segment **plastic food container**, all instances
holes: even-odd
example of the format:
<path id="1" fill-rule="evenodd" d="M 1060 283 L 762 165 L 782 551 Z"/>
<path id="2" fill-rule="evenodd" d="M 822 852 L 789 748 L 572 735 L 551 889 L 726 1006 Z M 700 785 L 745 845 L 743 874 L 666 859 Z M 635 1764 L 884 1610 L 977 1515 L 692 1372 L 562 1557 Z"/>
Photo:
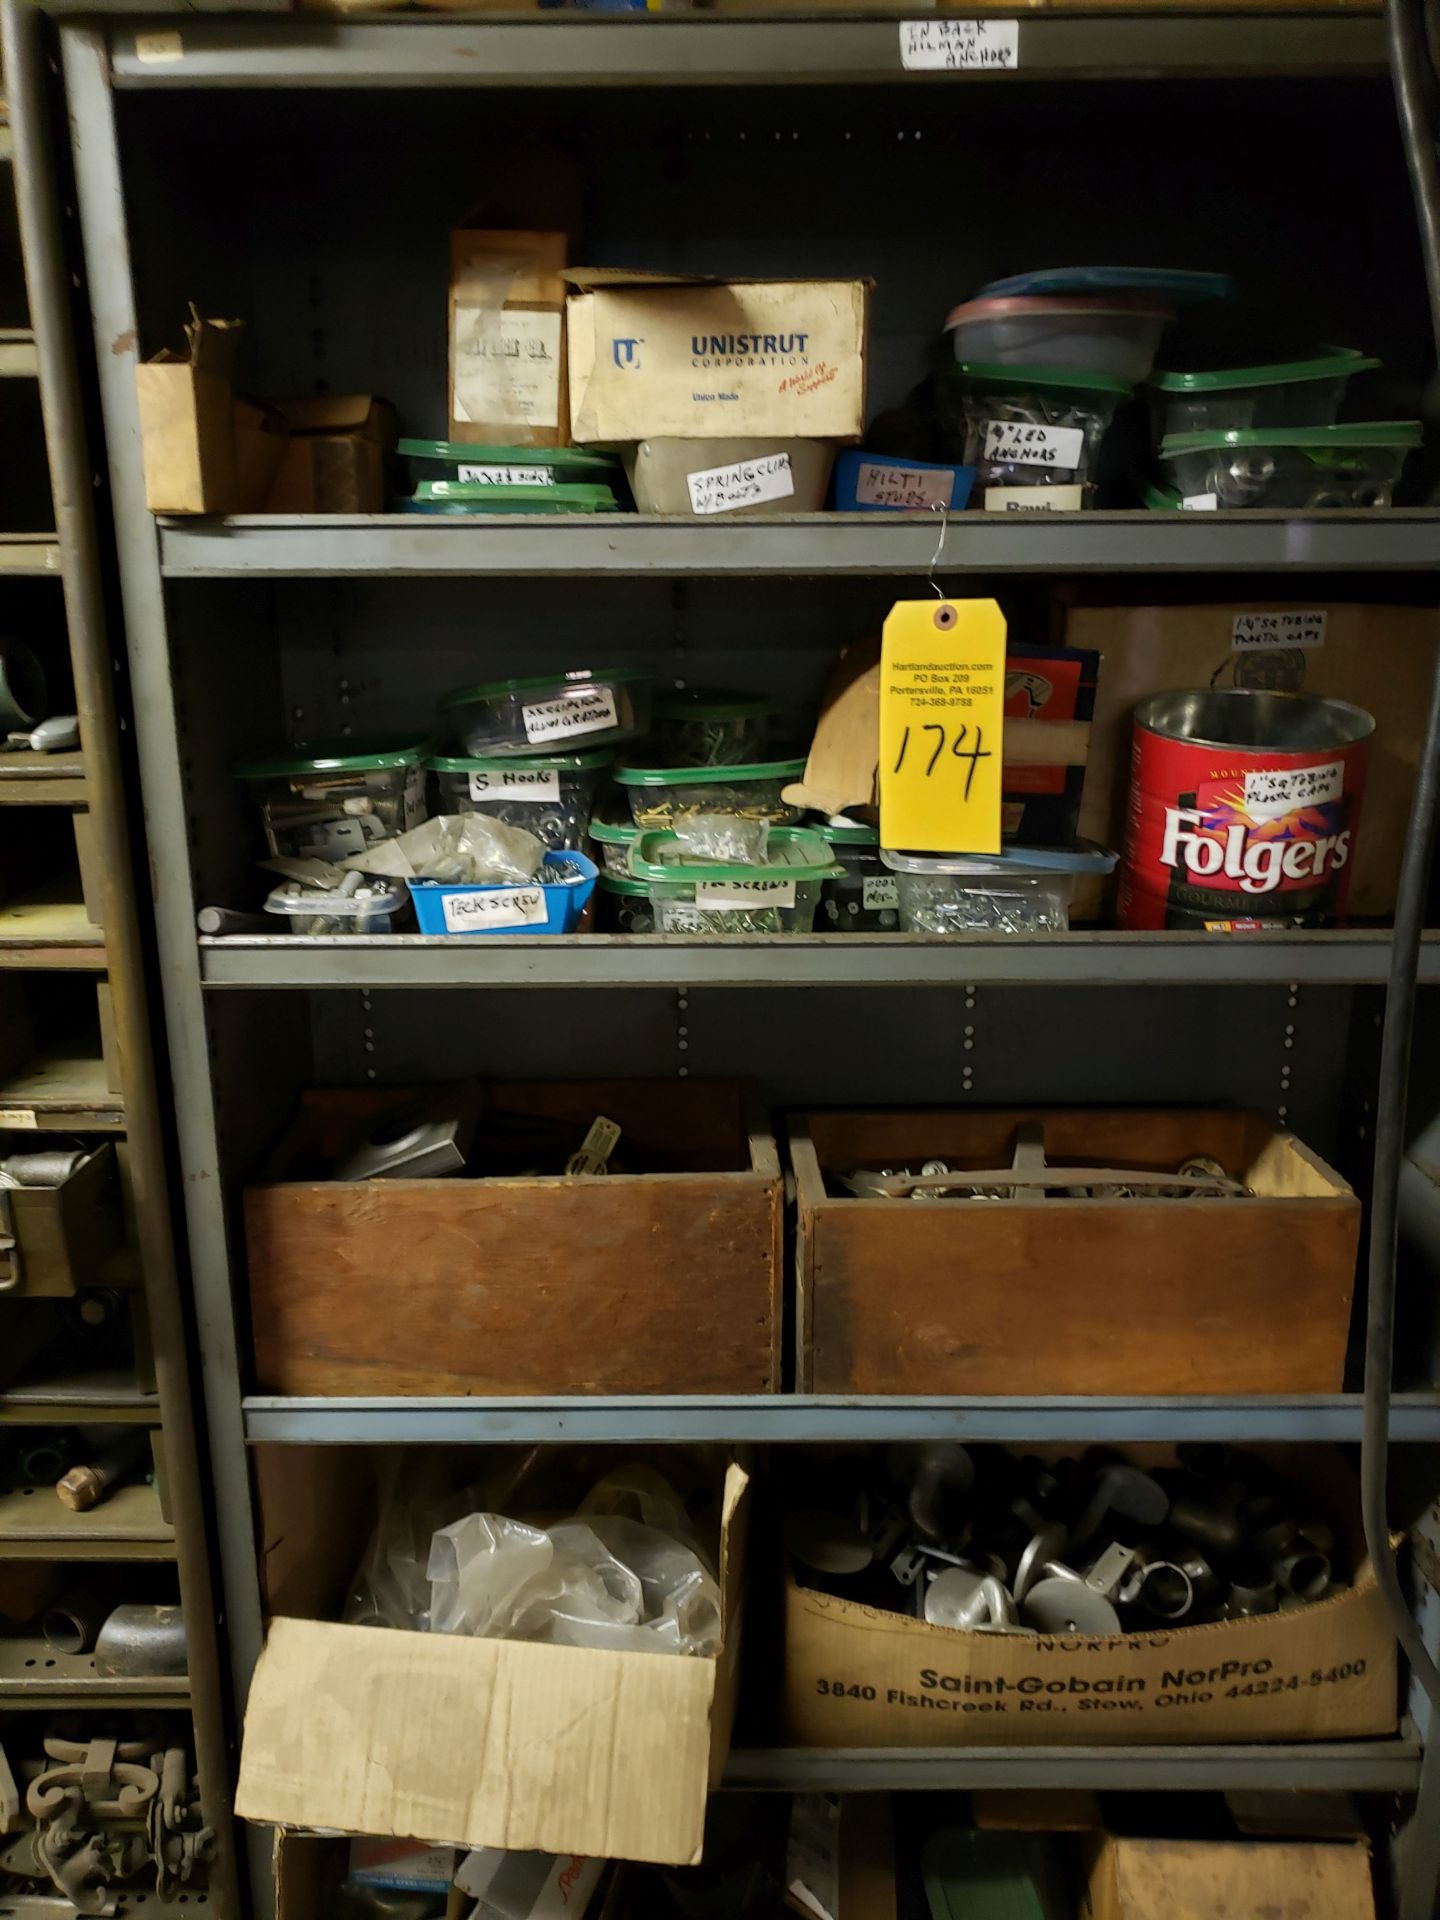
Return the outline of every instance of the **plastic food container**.
<path id="1" fill-rule="evenodd" d="M 963 436 L 963 459 L 976 467 L 984 505 L 988 510 L 1074 510 L 1090 503 L 1095 465 L 1103 439 L 1121 402 L 1133 392 L 1129 383 L 1112 376 L 1041 367 L 1009 368 L 968 362 L 940 382 L 942 421 Z M 1047 497 L 1028 499 L 1024 495 L 1039 490 Z"/>
<path id="2" fill-rule="evenodd" d="M 338 740 L 242 763 L 234 769 L 237 777 L 247 783 L 260 810 L 268 850 L 272 857 L 315 857 L 337 862 L 422 823 L 425 817 L 424 755 L 429 742 L 394 735 Z"/>
<path id="3" fill-rule="evenodd" d="M 782 788 L 804 775 L 804 759 L 710 767 L 647 768 L 616 766 L 614 781 L 625 790 L 636 826 L 643 830 L 667 828 L 679 817 L 703 813 L 733 814 L 748 820 L 764 819 L 776 824 L 799 820 L 801 811 L 787 805 L 781 797 Z"/>
<path id="4" fill-rule="evenodd" d="M 550 849 L 582 849 L 588 833 L 596 789 L 612 758 L 608 749 L 600 748 L 584 753 L 552 756 L 430 757 L 426 764 L 437 775 L 441 814 L 478 812 L 533 833 Z"/>
<path id="5" fill-rule="evenodd" d="M 471 484 L 505 486 L 550 487 L 567 482 L 607 484 L 619 475 L 619 463 L 615 456 L 575 447 L 539 448 L 498 445 L 471 445 L 459 442 L 400 439 L 396 451 L 421 467 L 417 478 L 439 478 Z"/>
<path id="6" fill-rule="evenodd" d="M 771 721 L 785 711 L 783 702 L 767 697 L 700 688 L 656 691 L 652 705 L 654 742 L 667 767 L 694 766 L 725 766 L 762 761 L 767 746 Z"/>
<path id="7" fill-rule="evenodd" d="M 823 836 L 811 829 L 781 828 L 771 833 L 765 865 L 724 865 L 686 862 L 671 832 L 643 832 L 632 855 L 632 875 L 646 883 L 657 932 L 702 935 L 746 933 L 803 933 L 811 930 L 824 883 L 842 872 Z"/>
<path id="8" fill-rule="evenodd" d="M 647 934 L 655 932 L 655 921 L 647 884 L 643 881 L 605 870 L 600 872 L 597 885 L 597 931 L 624 934 Z"/>
<path id="9" fill-rule="evenodd" d="M 837 456 L 834 473 L 834 500 L 837 511 L 888 512 L 927 512 L 941 507 L 960 512 L 968 502 L 975 478 L 974 469 L 963 465 L 927 462 L 845 447 Z"/>
<path id="10" fill-rule="evenodd" d="M 452 692 L 442 702 L 442 708 L 459 735 L 466 756 L 480 758 L 553 752 L 577 743 L 584 752 L 637 737 L 649 730 L 651 703 L 651 674 L 642 668 L 611 668 L 556 673 L 484 683 Z"/>
<path id="11" fill-rule="evenodd" d="M 639 836 L 639 829 L 630 821 L 622 822 L 592 819 L 589 831 L 591 841 L 597 852 L 604 872 L 627 878 L 630 873 L 630 851 Z"/>
<path id="12" fill-rule="evenodd" d="M 1304 428 L 1251 429 L 1219 433 L 1190 433 L 1167 436 L 1159 455 L 1168 478 L 1188 506 L 1212 496 L 1221 509 L 1263 508 L 1389 508 L 1408 453 L 1422 443 L 1422 428 L 1419 422 L 1379 422 Z"/>
<path id="13" fill-rule="evenodd" d="M 861 823 L 837 819 L 817 829 L 828 844 L 842 872 L 824 883 L 820 915 L 820 930 L 847 933 L 893 932 L 899 928 L 898 877 L 881 861 L 878 829 Z"/>
<path id="14" fill-rule="evenodd" d="M 575 931 L 595 889 L 598 874 L 594 863 L 581 853 L 552 851 L 544 857 L 540 879 L 523 885 L 453 886 L 430 880 L 407 881 L 421 933 L 446 935 L 561 934 Z"/>
<path id="15" fill-rule="evenodd" d="M 1133 295 L 988 297 L 967 302 L 950 312 L 945 325 L 957 362 L 1011 366 L 1035 365 L 1109 375 L 1136 385 L 1149 375 L 1164 331 L 1175 316 L 1171 307 Z"/>
<path id="16" fill-rule="evenodd" d="M 831 440 L 732 438 L 690 439 L 664 438 L 639 441 L 625 450 L 622 456 L 638 510 L 642 513 L 693 516 L 816 513 L 824 506 L 835 456 L 835 443 Z"/>
<path id="17" fill-rule="evenodd" d="M 1116 865 L 1117 855 L 1079 841 L 1072 849 L 1007 848 L 998 855 L 920 854 L 882 849 L 881 860 L 896 875 L 901 930 L 936 935 L 981 935 L 1067 931 L 1075 884 L 1084 875 L 1110 873 Z"/>
<path id="18" fill-rule="evenodd" d="M 1337 421 L 1352 376 L 1380 367 L 1381 362 L 1345 348 L 1328 348 L 1318 355 L 1295 362 L 1194 372 L 1157 370 L 1150 376 L 1146 395 L 1155 442 L 1176 433 L 1328 425 Z"/>
<path id="19" fill-rule="evenodd" d="M 1082 295 L 1121 293 L 1146 296 L 1171 306 L 1185 306 L 1211 299 L 1232 297 L 1236 285 L 1229 275 L 1199 271 L 1142 267 L 1084 265 L 1034 270 L 991 282 L 981 289 L 981 298 Z"/>
<path id="20" fill-rule="evenodd" d="M 265 913 L 282 917 L 288 922 L 283 931 L 296 935 L 385 935 L 396 931 L 409 911 L 409 894 L 403 884 L 368 875 L 359 889 L 350 895 L 289 882 L 272 890 L 265 903 Z"/>

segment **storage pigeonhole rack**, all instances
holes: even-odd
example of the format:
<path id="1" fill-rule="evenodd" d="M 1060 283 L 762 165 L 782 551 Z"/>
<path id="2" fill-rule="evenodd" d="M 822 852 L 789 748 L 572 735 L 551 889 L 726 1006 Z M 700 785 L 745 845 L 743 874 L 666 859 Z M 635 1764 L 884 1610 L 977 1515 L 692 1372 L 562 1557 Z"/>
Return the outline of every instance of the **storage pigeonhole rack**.
<path id="1" fill-rule="evenodd" d="M 30 1848 L 36 1823 L 25 1797 L 40 1767 L 58 1767 L 51 1738 L 85 1743 L 99 1801 L 118 1739 L 184 1751 L 183 1809 L 164 1874 L 130 1878 L 112 1911 L 169 1916 L 207 1911 L 238 1917 L 227 1700 L 190 1354 L 188 1311 L 177 1259 L 164 1105 L 162 1016 L 153 1004 L 153 933 L 143 886 L 147 857 L 135 827 L 136 780 L 116 617 L 90 346 L 75 296 L 80 261 L 53 53 L 34 9 L 3 8 L 4 111 L 0 113 L 0 385 L 6 392 L 3 496 L 8 530 L 0 533 L 0 632 L 38 660 L 49 698 L 31 720 L 76 712 L 79 744 L 56 752 L 3 743 L 12 711 L 0 736 L 0 1161 L 51 1150 L 82 1162 L 58 1189 L 0 1183 L 3 1492 L 0 1496 L 0 1565 L 6 1573 L 6 1628 L 0 1640 L 0 1744 L 21 1805 L 7 1817 L 5 1869 L 29 1889 L 3 1901 L 17 1915 L 65 1903 L 66 1845 L 51 1850 L 55 1878 Z M 97 1662 L 94 1630 L 113 1606 L 156 1599 L 181 1604 L 186 1661 L 119 1661 Z M 110 1496 L 76 1510 L 58 1500 L 40 1462 L 92 1459 L 118 1445 L 132 1455 Z M 203 1824 L 214 1832 L 199 1861 L 185 1858 Z M 73 1870 L 67 1885 L 85 1901 L 96 1896 Z M 62 1632 L 67 1614 L 82 1624 L 71 1640 Z"/>
<path id="2" fill-rule="evenodd" d="M 436 433 L 445 411 L 446 234 L 501 172 L 509 186 L 558 147 L 573 167 L 590 258 L 670 271 L 874 276 L 873 406 L 900 401 L 918 353 L 954 300 L 1005 267 L 1062 256 L 1172 258 L 1233 272 L 1272 304 L 1300 298 L 1318 338 L 1363 338 L 1412 389 L 1431 365 L 1432 335 L 1380 16 L 1368 13 L 1025 13 L 1012 70 L 907 71 L 893 16 L 771 17 L 530 18 L 170 13 L 123 21 L 62 17 L 60 31 L 116 515 L 237 1701 L 242 1706 L 263 1636 L 253 1460 L 378 1443 L 722 1441 L 741 1445 L 944 1437 L 1039 1442 L 1360 1440 L 1359 1369 L 1329 1396 L 1032 1397 L 1017 1353 L 1012 1394 L 963 1399 L 832 1394 L 306 1397 L 262 1391 L 252 1361 L 241 1202 L 307 1086 L 394 1087 L 471 1071 L 499 1079 L 751 1076 L 769 1106 L 1235 1103 L 1288 1125 L 1363 1190 L 1369 1162 L 1390 933 L 1372 926 L 1227 939 L 1172 932 L 935 940 L 919 937 L 302 938 L 196 932 L 198 909 L 251 899 L 251 831 L 231 768 L 258 745 L 422 721 L 453 685 L 523 671 L 526 659 L 638 663 L 665 678 L 812 698 L 828 661 L 902 598 L 999 593 L 1038 624 L 1052 594 L 1101 588 L 1128 604 L 1158 575 L 1171 597 L 1435 604 L 1440 528 L 1436 511 L 797 516 L 744 521 L 615 517 L 152 517 L 143 489 L 135 367 L 177 335 L 186 307 L 245 319 L 252 390 L 384 393 L 412 432 Z M 1399 1912 L 1428 1914 L 1440 1863 L 1440 1768 L 1418 1692 L 1396 1738 L 1296 1744 L 733 1751 L 725 1781 L 752 1789 L 1057 1786 L 1341 1788 L 1402 1796 Z M 1438 1377 L 1420 1340 L 1405 1346 L 1391 1419 L 1403 1466 L 1424 1487 L 1440 1434 Z M 1431 1638 L 1440 1610 L 1421 1551 L 1415 1604 Z M 1440 944 L 1427 934 L 1419 958 L 1429 1033 Z M 269 1897 L 264 1839 L 250 1849 L 257 1912 Z"/>

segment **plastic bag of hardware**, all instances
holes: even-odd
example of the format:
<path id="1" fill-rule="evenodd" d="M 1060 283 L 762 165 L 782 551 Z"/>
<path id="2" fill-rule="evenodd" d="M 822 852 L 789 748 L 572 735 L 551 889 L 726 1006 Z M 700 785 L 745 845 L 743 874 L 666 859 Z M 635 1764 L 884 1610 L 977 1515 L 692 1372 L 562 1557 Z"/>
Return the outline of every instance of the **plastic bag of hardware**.
<path id="1" fill-rule="evenodd" d="M 490 1513 L 475 1513 L 435 1534 L 430 1556 L 432 1630 L 611 1650 L 712 1656 L 720 1646 L 720 1598 L 717 1581 L 695 1551 L 660 1530 L 617 1513 L 564 1521 L 545 1529 Z"/>
<path id="2" fill-rule="evenodd" d="M 762 865 L 766 862 L 770 823 L 767 819 L 746 819 L 734 814 L 710 812 L 682 816 L 676 819 L 673 830 L 685 860 L 744 865 Z"/>
<path id="3" fill-rule="evenodd" d="M 524 884 L 538 873 L 547 848 L 535 834 L 481 814 L 441 815 L 344 863 L 347 867 L 402 879 L 431 879 L 442 883 L 471 885 Z"/>
<path id="4" fill-rule="evenodd" d="M 426 1631 L 430 1625 L 431 1591 L 427 1568 L 431 1537 L 468 1505 L 467 1495 L 449 1490 L 441 1465 L 425 1457 L 404 1459 L 382 1454 L 377 1470 L 379 1485 L 379 1510 L 376 1528 L 354 1580 L 343 1617 L 348 1624 Z"/>

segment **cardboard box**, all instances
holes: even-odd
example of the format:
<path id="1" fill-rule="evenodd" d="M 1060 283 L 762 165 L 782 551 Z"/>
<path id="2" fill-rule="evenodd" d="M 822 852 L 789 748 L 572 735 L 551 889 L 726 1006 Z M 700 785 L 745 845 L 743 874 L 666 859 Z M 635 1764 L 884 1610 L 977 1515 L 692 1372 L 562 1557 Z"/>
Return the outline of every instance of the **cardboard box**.
<path id="1" fill-rule="evenodd" d="M 578 269 L 564 276 L 576 290 L 567 303 L 571 435 L 579 443 L 615 445 L 651 438 L 858 438 L 865 427 L 869 281 L 789 280 L 720 281 Z"/>
<path id="2" fill-rule="evenodd" d="M 1035 1395 L 1332 1393 L 1343 1385 L 1361 1209 L 1348 1184 L 1292 1136 L 1239 1109 L 1073 1109 L 841 1112 L 792 1116 L 787 1129 L 797 1192 L 797 1367 L 802 1389 L 819 1393 L 959 1395 L 1012 1393 L 1019 1379 Z M 899 1167 L 939 1156 L 954 1170 L 1009 1168 L 1019 1127 L 1040 1125 L 1049 1163 L 1173 1171 L 1192 1154 L 1209 1155 L 1255 1190 L 1235 1199 L 1071 1199 L 1037 1204 L 1018 1199 L 922 1206 L 830 1193 L 826 1180 L 859 1168 Z"/>
<path id="3" fill-rule="evenodd" d="M 1277 1920 L 1374 1920 L 1375 1908 L 1368 1848 L 1363 1843 L 1295 1844 L 1118 1838 L 1098 1835 L 1089 1849 L 1085 1890 L 1080 1907 L 1081 1920 L 1225 1920 L 1225 1916 L 1271 1916 Z"/>
<path id="4" fill-rule="evenodd" d="M 1345 699 L 1376 717 L 1360 829 L 1352 856 L 1348 914 L 1358 920 L 1393 913 L 1404 833 L 1415 782 L 1436 645 L 1440 642 L 1440 614 L 1430 608 L 1255 599 L 1215 605 L 1077 607 L 1067 611 L 1065 641 L 1101 654 L 1079 833 L 1119 850 L 1123 847 L 1134 708 L 1153 692 L 1208 684 L 1267 687 Z M 1073 915 L 1077 920 L 1099 917 L 1115 882 L 1082 882 Z"/>
<path id="5" fill-rule="evenodd" d="M 165 350 L 135 368 L 147 508 L 156 513 L 228 513 L 258 510 L 267 497 L 285 449 L 284 422 L 235 394 L 233 385 L 235 357 L 242 321 L 203 318 L 192 304 L 184 352 Z"/>
<path id="6" fill-rule="evenodd" d="M 245 1194 L 245 1222 L 257 1377 L 264 1391 L 299 1394 L 705 1393 L 775 1391 L 779 1388 L 783 1279 L 781 1165 L 767 1123 L 738 1083 L 685 1080 L 489 1086 L 478 1135 L 504 1144 L 517 1128 L 570 1127 L 577 1143 L 591 1121 L 603 1113 L 623 1129 L 617 1157 L 658 1169 L 585 1181 L 562 1176 L 318 1181 L 302 1172 L 363 1132 L 385 1105 L 404 1104 L 405 1090 L 326 1090 L 307 1095 L 261 1184 Z"/>
<path id="7" fill-rule="evenodd" d="M 360 1627 L 296 1618 L 275 1618 L 254 1675 L 245 1716 L 236 1812 L 254 1822 L 351 1834 L 420 1835 L 439 1844 L 527 1849 L 683 1865 L 699 1863 L 709 1786 L 718 1779 L 728 1749 L 738 1676 L 748 1478 L 733 1462 L 724 1479 L 718 1557 L 722 1604 L 722 1652 L 714 1659 L 630 1653 Z"/>
<path id="8" fill-rule="evenodd" d="M 386 504 L 386 460 L 395 445 L 398 431 L 395 412 L 390 403 L 369 395 L 315 395 L 277 403 L 277 410 L 289 428 L 289 439 L 264 509 L 274 513 L 370 514 L 382 512 Z"/>
<path id="9" fill-rule="evenodd" d="M 568 240 L 564 233 L 468 229 L 452 231 L 449 309 L 449 439 L 465 443 L 552 447 L 568 443 L 568 409 L 565 340 L 566 286 L 560 274 L 567 260 Z"/>
<path id="10" fill-rule="evenodd" d="M 1331 1739 L 1392 1733 L 1397 1719 L 1396 1651 L 1387 1611 L 1353 1523 L 1336 1526 L 1358 1570 L 1355 1585 L 1303 1609 L 1218 1623 L 1093 1639 L 1013 1636 L 949 1629 L 803 1588 L 790 1576 L 785 1591 L 783 1709 L 786 1734 L 796 1744 L 825 1748 L 1155 1744 Z M 1325 1450 L 1296 1448 L 1285 1456 L 1285 1476 L 1346 1505 L 1336 1521 L 1354 1522 L 1356 1492 L 1343 1460 Z"/>

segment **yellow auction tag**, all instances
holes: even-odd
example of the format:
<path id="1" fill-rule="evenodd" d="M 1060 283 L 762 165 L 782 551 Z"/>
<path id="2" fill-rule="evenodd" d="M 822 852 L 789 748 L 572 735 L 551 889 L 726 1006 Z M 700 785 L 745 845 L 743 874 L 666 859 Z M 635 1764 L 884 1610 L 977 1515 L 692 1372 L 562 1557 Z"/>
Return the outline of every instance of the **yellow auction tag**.
<path id="1" fill-rule="evenodd" d="M 879 733 L 880 834 L 882 846 L 919 851 L 994 853 L 1000 851 L 1006 622 L 995 600 L 897 602 L 883 627 Z"/>

